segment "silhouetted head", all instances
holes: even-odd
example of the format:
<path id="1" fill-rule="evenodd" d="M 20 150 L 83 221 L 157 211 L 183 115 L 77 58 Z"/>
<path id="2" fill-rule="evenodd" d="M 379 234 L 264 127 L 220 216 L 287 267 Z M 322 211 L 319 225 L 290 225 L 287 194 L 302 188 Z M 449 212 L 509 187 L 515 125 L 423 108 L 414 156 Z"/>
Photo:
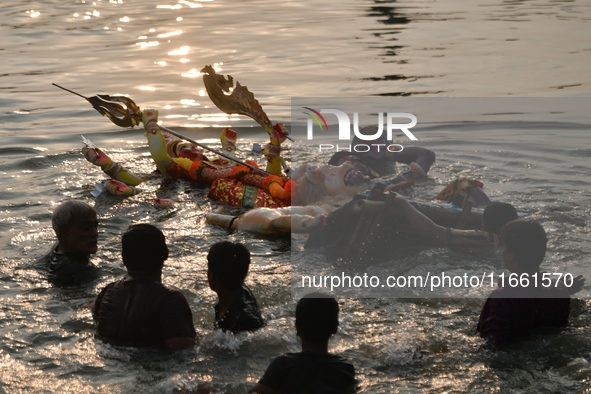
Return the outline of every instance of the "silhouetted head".
<path id="1" fill-rule="evenodd" d="M 516 210 L 511 204 L 499 202 L 493 202 L 486 206 L 483 215 L 483 228 L 487 231 L 494 234 L 499 235 L 503 226 L 509 222 L 518 218 L 518 215 Z"/>
<path id="2" fill-rule="evenodd" d="M 208 265 L 208 280 L 211 288 L 215 291 L 218 283 L 223 287 L 229 290 L 235 290 L 241 288 L 248 273 L 249 267 L 251 261 L 250 252 L 243 244 L 226 241 L 221 241 L 211 246 L 207 257 Z"/>
<path id="3" fill-rule="evenodd" d="M 537 272 L 544 258 L 547 248 L 547 236 L 545 230 L 540 224 L 530 220 L 521 219 L 508 222 L 501 230 L 500 239 L 503 246 L 503 259 L 507 268 L 512 272 L 526 272 L 530 273 Z"/>
<path id="4" fill-rule="evenodd" d="M 329 338 L 337 332 L 338 326 L 339 306 L 337 302 L 334 298 L 321 293 L 313 293 L 305 296 L 299 301 L 296 307 L 296 323 L 295 321 L 297 335 L 304 339 L 317 344 L 323 344 L 328 342 Z"/>
<path id="5" fill-rule="evenodd" d="M 145 275 L 161 273 L 165 261 L 168 257 L 169 252 L 164 235 L 161 230 L 150 224 L 136 224 L 129 227 L 122 237 L 122 258 L 125 266 L 130 274 L 143 274 Z"/>

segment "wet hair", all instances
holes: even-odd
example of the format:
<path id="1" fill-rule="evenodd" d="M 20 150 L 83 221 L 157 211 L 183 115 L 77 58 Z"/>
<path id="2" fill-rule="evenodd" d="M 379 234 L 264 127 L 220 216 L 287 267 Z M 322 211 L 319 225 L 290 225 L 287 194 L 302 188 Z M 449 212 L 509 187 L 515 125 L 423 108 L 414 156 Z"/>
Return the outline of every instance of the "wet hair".
<path id="1" fill-rule="evenodd" d="M 164 262 L 168 257 L 169 251 L 167 246 L 165 237 L 161 230 L 150 224 L 136 224 L 129 227 L 122 237 L 122 252 L 124 259 L 124 263 L 128 271 L 150 274 L 161 272 Z"/>
<path id="2" fill-rule="evenodd" d="M 207 257 L 208 265 L 208 270 L 215 275 L 223 287 L 230 290 L 241 288 L 248 273 L 251 260 L 250 252 L 243 244 L 226 241 L 222 241 L 214 244 L 210 247 Z"/>
<path id="3" fill-rule="evenodd" d="M 335 334 L 338 327 L 339 306 L 336 300 L 332 297 L 322 293 L 311 293 L 300 299 L 297 305 L 295 314 L 296 318 L 296 328 L 300 337 L 314 343 L 321 344 L 327 343 L 330 337 Z"/>
<path id="4" fill-rule="evenodd" d="M 486 206 L 483 215 L 483 222 L 485 230 L 494 234 L 499 235 L 503 226 L 509 222 L 518 219 L 518 215 L 516 210 L 510 203 L 493 202 Z"/>
<path id="5" fill-rule="evenodd" d="M 542 262 L 544 258 L 547 248 L 547 236 L 543 227 L 538 223 L 530 220 L 522 219 L 518 219 L 508 223 L 502 228 L 500 236 L 501 242 L 508 252 L 513 253 L 518 263 L 528 270 L 537 270 Z"/>
<path id="6" fill-rule="evenodd" d="M 61 230 L 65 229 L 70 226 L 74 217 L 81 215 L 92 214 L 96 216 L 96 210 L 91 206 L 83 201 L 75 200 L 69 200 L 59 205 L 54 211 L 52 215 L 52 226 L 59 239 Z"/>

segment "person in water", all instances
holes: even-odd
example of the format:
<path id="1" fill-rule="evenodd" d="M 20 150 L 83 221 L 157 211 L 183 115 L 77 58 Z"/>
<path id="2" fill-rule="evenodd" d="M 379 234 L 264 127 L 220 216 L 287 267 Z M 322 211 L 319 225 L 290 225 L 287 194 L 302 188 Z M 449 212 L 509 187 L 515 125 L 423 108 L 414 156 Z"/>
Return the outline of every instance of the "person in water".
<path id="1" fill-rule="evenodd" d="M 315 393 L 353 393 L 356 387 L 355 370 L 353 365 L 345 359 L 341 357 L 328 352 L 329 339 L 338 331 L 338 325 L 339 305 L 335 299 L 319 293 L 313 293 L 302 298 L 297 304 L 295 314 L 295 323 L 296 333 L 301 339 L 302 352 L 296 353 L 288 353 L 275 358 L 270 364 L 259 382 L 251 389 L 250 393 L 267 394 L 280 393 L 284 394 Z"/>
<path id="2" fill-rule="evenodd" d="M 162 284 L 162 270 L 169 253 L 164 234 L 157 228 L 149 224 L 132 225 L 122 236 L 122 259 L 127 271 L 126 277 L 108 285 L 100 292 L 93 306 L 93 316 L 98 324 L 98 336 L 104 340 L 115 345 L 145 348 L 160 348 L 174 351 L 192 348 L 195 344 L 196 333 L 193 324 L 192 313 L 183 294 Z"/>
<path id="3" fill-rule="evenodd" d="M 208 266 L 207 277 L 210 288 L 218 295 L 218 302 L 215 306 L 215 327 L 223 330 L 235 333 L 246 331 L 254 331 L 265 326 L 255 297 L 250 289 L 244 283 L 251 261 L 250 251 L 243 244 L 226 241 L 222 241 L 212 245 L 207 256 Z"/>
<path id="4" fill-rule="evenodd" d="M 398 213 L 404 216 L 418 235 L 434 246 L 447 247 L 453 250 L 480 252 L 487 252 L 492 248 L 499 247 L 499 235 L 502 227 L 507 223 L 518 218 L 517 210 L 510 204 L 499 202 L 490 203 L 484 210 L 483 217 L 482 230 L 462 230 L 441 226 L 419 211 L 402 196 L 390 193 L 386 198 L 387 203 Z"/>
<path id="5" fill-rule="evenodd" d="M 93 207 L 84 202 L 76 200 L 70 200 L 59 205 L 52 214 L 52 225 L 58 240 L 52 247 L 49 253 L 41 258 L 35 263 L 36 267 L 47 272 L 49 281 L 56 286 L 65 286 L 78 285 L 92 281 L 99 277 L 98 268 L 90 262 L 90 256 L 98 251 L 98 224 L 97 213 Z"/>
<path id="6" fill-rule="evenodd" d="M 477 329 L 480 336 L 487 339 L 486 347 L 492 348 L 502 346 L 519 339 L 536 329 L 547 327 L 559 328 L 567 324 L 569 316 L 570 295 L 582 289 L 585 281 L 582 275 L 574 278 L 572 286 L 566 288 L 564 283 L 553 283 L 548 275 L 547 283 L 542 282 L 544 277 L 540 270 L 547 248 L 547 237 L 544 228 L 538 223 L 523 219 L 510 222 L 503 227 L 500 234 L 500 240 L 503 247 L 502 257 L 506 268 L 518 278 L 528 278 L 528 283 L 524 284 L 523 280 L 518 280 L 516 284 L 510 286 L 508 281 L 503 282 L 504 287 L 499 287 L 492 292 L 485 303 L 479 318 Z M 533 278 L 538 278 L 537 285 Z"/>

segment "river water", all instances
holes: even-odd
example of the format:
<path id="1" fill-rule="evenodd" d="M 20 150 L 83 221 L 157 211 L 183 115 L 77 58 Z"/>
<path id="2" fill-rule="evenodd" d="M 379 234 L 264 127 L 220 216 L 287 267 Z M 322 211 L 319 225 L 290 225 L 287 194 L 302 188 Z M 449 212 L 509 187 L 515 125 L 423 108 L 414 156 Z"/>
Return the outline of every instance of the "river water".
<path id="1" fill-rule="evenodd" d="M 293 326 L 291 240 L 234 233 L 205 224 L 204 215 L 216 206 L 205 198 L 207 190 L 185 181 L 165 181 L 156 173 L 141 129 L 123 130 L 103 118 L 82 99 L 51 86 L 56 83 L 84 94 L 126 94 L 142 107 L 158 107 L 163 124 L 215 147 L 221 128 L 230 125 L 239 131 L 241 154 L 263 161 L 249 152 L 253 142 L 264 142 L 266 135 L 250 118 L 221 114 L 207 96 L 198 70 L 211 63 L 252 90 L 273 122 L 290 122 L 292 97 L 376 97 L 396 99 L 434 97 L 447 104 L 446 98 L 536 98 L 546 116 L 521 118 L 524 111 L 504 111 L 505 119 L 481 117 L 489 112 L 483 103 L 479 118 L 468 120 L 456 115 L 421 129 L 418 145 L 434 150 L 438 158 L 427 179 L 419 183 L 419 196 L 428 200 L 457 175 L 480 179 L 491 198 L 512 203 L 542 223 L 550 235 L 545 270 L 591 276 L 589 267 L 591 207 L 589 109 L 591 1 L 393 1 L 363 0 L 290 2 L 254 1 L 157 2 L 132 0 L 34 2 L 19 0 L 0 5 L 1 60 L 0 85 L 0 389 L 10 393 L 121 393 L 170 392 L 179 385 L 194 387 L 197 381 L 211 382 L 222 391 L 247 392 L 276 354 L 299 349 Z M 341 329 L 331 343 L 332 350 L 352 360 L 356 368 L 362 393 L 517 392 L 528 393 L 585 392 L 591 389 L 589 288 L 585 288 L 572 303 L 570 325 L 559 333 L 533 338 L 498 353 L 478 351 L 481 340 L 474 335 L 477 318 L 489 289 L 480 289 L 468 297 L 438 298 L 341 298 Z M 130 223 L 154 222 L 164 229 L 172 251 L 164 273 L 164 283 L 181 289 L 191 306 L 198 335 L 198 347 L 172 356 L 111 347 L 94 338 L 95 330 L 88 305 L 104 285 L 125 274 L 119 255 L 120 234 Z M 30 263 L 49 249 L 55 238 L 50 224 L 51 213 L 58 203 L 75 197 L 95 205 L 100 217 L 99 253 L 93 258 L 103 275 L 93 286 L 61 289 L 52 287 Z M 247 243 L 254 257 L 248 280 L 269 325 L 259 332 L 235 336 L 212 331 L 215 296 L 206 286 L 205 258 L 209 245 L 224 238 Z M 139 195 L 125 199 L 89 195 L 105 174 L 82 158 L 80 135 L 84 135 L 130 169 L 146 176 Z M 502 262 L 491 257 L 485 261 L 440 249 L 424 249 L 373 269 L 398 268 L 398 274 L 441 270 L 458 273 L 470 268 L 502 271 Z M 176 200 L 173 208 L 157 210 L 152 203 L 157 196 Z M 443 103 L 437 113 L 447 113 Z"/>

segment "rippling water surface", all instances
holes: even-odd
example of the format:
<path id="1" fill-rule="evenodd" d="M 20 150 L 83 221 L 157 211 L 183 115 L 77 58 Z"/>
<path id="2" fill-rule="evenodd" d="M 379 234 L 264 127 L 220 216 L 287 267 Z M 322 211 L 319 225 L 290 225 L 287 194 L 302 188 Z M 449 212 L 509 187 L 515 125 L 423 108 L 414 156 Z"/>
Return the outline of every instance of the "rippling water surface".
<path id="1" fill-rule="evenodd" d="M 56 1 L 32 2 L 19 0 L 0 5 L 0 126 L 0 389 L 9 392 L 95 393 L 168 392 L 181 383 L 193 388 L 197 381 L 213 382 L 219 389 L 244 392 L 257 381 L 274 355 L 299 349 L 294 330 L 289 239 L 256 237 L 206 225 L 203 215 L 215 206 L 205 198 L 207 191 L 185 181 L 163 181 L 154 169 L 142 131 L 118 129 L 80 98 L 53 87 L 54 82 L 90 97 L 97 93 L 130 95 L 141 107 L 158 107 L 163 124 L 214 146 L 222 125 L 239 129 L 241 154 L 248 157 L 253 142 L 263 142 L 265 135 L 249 118 L 221 114 L 208 99 L 198 70 L 209 63 L 251 88 L 273 121 L 289 122 L 291 97 L 435 96 L 440 97 L 524 97 L 583 98 L 589 95 L 591 50 L 588 32 L 591 19 L 591 1 L 351 1 L 276 2 L 272 1 Z M 502 353 L 479 352 L 475 327 L 486 290 L 469 299 L 342 299 L 341 330 L 332 343 L 333 350 L 354 361 L 364 393 L 405 392 L 583 392 L 591 388 L 589 288 L 572 305 L 570 326 L 558 334 L 526 341 Z M 421 198 L 433 197 L 446 182 L 460 175 L 480 179 L 491 198 L 512 203 L 544 225 L 550 238 L 546 269 L 591 276 L 589 268 L 591 199 L 589 116 L 581 111 L 578 118 L 548 123 L 541 120 L 466 123 L 453 115 L 448 123 L 426 126 L 417 145 L 436 151 L 438 161 L 418 188 Z M 95 339 L 93 322 L 87 305 L 105 284 L 124 275 L 118 251 L 121 230 L 138 221 L 155 222 L 165 230 L 172 251 L 164 273 L 164 283 L 180 288 L 190 302 L 200 343 L 195 350 L 169 356 L 114 348 Z M 95 205 L 100 217 L 100 250 L 94 259 L 103 275 L 92 287 L 55 289 L 29 264 L 55 241 L 49 218 L 55 206 L 71 197 L 86 200 Z M 247 281 L 259 299 L 268 326 L 257 333 L 234 336 L 212 331 L 214 295 L 206 286 L 205 255 L 210 244 L 227 238 L 248 243 L 254 261 Z M 139 195 L 126 199 L 108 197 L 92 198 L 90 192 L 105 175 L 81 157 L 81 133 L 130 169 L 147 177 Z M 387 263 L 404 273 L 471 268 L 502 269 L 500 260 L 480 261 L 443 250 L 431 249 Z M 152 205 L 155 197 L 175 199 L 175 207 L 159 211 Z"/>

